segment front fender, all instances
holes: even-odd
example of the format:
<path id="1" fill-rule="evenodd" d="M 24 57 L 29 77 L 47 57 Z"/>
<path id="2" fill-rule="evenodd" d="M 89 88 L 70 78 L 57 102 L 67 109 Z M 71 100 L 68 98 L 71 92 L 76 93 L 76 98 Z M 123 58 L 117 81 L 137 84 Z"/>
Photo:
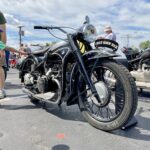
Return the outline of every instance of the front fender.
<path id="1" fill-rule="evenodd" d="M 114 57 L 118 57 L 119 55 L 114 52 L 105 51 L 103 50 L 96 49 L 92 50 L 88 52 L 84 53 L 84 55 L 82 55 L 83 60 L 86 66 L 89 62 L 90 62 L 94 60 L 95 58 L 95 60 L 99 59 L 99 61 L 104 58 L 107 59 L 112 59 Z M 77 62 L 72 69 L 71 73 L 70 82 L 70 86 L 71 84 L 70 89 L 70 91 L 71 93 L 73 88 L 74 90 L 74 83 L 72 82 L 75 82 L 75 77 L 77 77 L 79 72 L 78 69 Z"/>
<path id="2" fill-rule="evenodd" d="M 119 55 L 114 52 L 107 49 L 94 49 L 89 51 L 84 53 L 82 57 L 83 57 L 83 59 L 87 58 L 89 60 L 100 58 L 109 58 L 118 57 Z"/>
<path id="3" fill-rule="evenodd" d="M 98 49 L 94 49 L 96 50 L 92 50 L 88 52 L 84 53 L 84 55 L 82 55 L 83 60 L 85 64 L 86 67 L 89 64 L 91 64 L 89 63 L 94 61 L 92 60 L 97 60 L 97 58 L 100 62 L 100 60 L 105 58 L 106 59 L 113 59 L 111 58 L 116 57 L 120 56 L 113 52 L 106 52 L 101 50 L 101 51 Z M 78 79 L 77 79 L 79 76 L 79 72 L 77 63 L 76 62 L 72 69 L 70 79 L 70 87 L 69 91 L 70 95 L 74 95 L 72 96 L 70 96 L 74 98 L 72 98 L 67 101 L 68 106 L 69 105 L 77 103 L 77 97 L 75 95 L 77 95 L 76 91 L 77 89 L 77 83 Z"/>
<path id="4" fill-rule="evenodd" d="M 118 61 L 116 62 L 121 64 L 123 65 L 128 69 L 130 69 L 129 66 L 128 62 L 126 58 L 118 58 L 116 57 L 121 56 L 119 55 L 114 52 L 107 49 L 106 50 L 104 49 L 100 50 L 102 49 L 95 49 L 93 50 L 92 50 L 88 52 L 84 53 L 83 58 L 85 61 L 86 63 L 86 59 L 88 61 L 96 59 L 100 58 L 98 59 L 107 58 L 112 58 L 110 59 L 114 58 L 114 60 Z"/>

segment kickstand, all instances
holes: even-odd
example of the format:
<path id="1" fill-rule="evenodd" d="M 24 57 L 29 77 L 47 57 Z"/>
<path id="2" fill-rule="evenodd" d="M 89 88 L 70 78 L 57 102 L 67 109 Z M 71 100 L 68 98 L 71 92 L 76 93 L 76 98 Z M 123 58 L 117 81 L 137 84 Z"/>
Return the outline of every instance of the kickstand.
<path id="1" fill-rule="evenodd" d="M 138 123 L 137 119 L 134 117 L 132 117 L 132 118 L 126 125 L 121 128 L 123 130 L 125 130 L 130 128 L 134 126 Z"/>

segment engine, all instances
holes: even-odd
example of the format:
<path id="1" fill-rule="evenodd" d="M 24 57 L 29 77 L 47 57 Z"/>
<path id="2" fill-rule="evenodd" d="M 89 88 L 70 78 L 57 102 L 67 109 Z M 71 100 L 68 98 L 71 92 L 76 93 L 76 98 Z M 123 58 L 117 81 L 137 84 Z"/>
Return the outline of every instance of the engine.
<path id="1" fill-rule="evenodd" d="M 26 73 L 24 77 L 24 84 L 27 86 L 35 84 L 34 83 L 34 78 L 30 73 Z"/>
<path id="2" fill-rule="evenodd" d="M 46 76 L 41 76 L 43 77 L 39 77 L 37 81 L 37 86 L 38 90 L 40 93 L 44 93 L 48 91 L 48 80 Z"/>
<path id="3" fill-rule="evenodd" d="M 48 80 L 46 76 L 41 76 L 35 77 L 29 73 L 27 73 L 26 75 L 25 73 L 24 79 L 24 83 L 26 87 L 33 87 L 33 85 L 35 89 L 36 87 L 40 93 L 44 93 L 48 91 Z"/>
<path id="4" fill-rule="evenodd" d="M 61 59 L 57 59 L 59 58 L 57 57 L 49 59 L 45 62 L 44 66 L 44 70 L 45 74 L 44 75 L 42 70 L 42 72 L 37 70 L 32 72 L 32 74 L 28 73 L 25 74 L 24 79 L 24 83 L 27 89 L 28 89 L 34 93 L 41 94 L 51 93 L 55 93 L 54 99 L 57 101 L 57 100 L 61 98 L 62 88 L 61 84 L 62 80 L 62 68 L 61 63 L 62 63 Z"/>

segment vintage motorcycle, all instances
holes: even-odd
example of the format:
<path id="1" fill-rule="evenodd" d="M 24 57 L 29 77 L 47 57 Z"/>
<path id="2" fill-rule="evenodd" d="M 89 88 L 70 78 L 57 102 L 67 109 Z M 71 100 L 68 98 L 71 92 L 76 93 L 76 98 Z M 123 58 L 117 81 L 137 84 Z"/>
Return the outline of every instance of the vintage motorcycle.
<path id="1" fill-rule="evenodd" d="M 106 131 L 111 131 L 120 128 L 128 123 L 133 116 L 136 110 L 137 106 L 137 89 L 133 78 L 125 67 L 117 63 L 113 58 L 118 56 L 114 51 L 118 49 L 118 45 L 112 41 L 97 41 L 97 46 L 107 46 L 111 48 L 111 51 L 108 51 L 96 49 L 92 49 L 90 43 L 94 41 L 96 36 L 96 30 L 94 26 L 90 22 L 89 17 L 86 17 L 84 24 L 77 30 L 73 33 L 66 33 L 65 27 L 47 26 L 34 26 L 34 29 L 41 29 L 48 30 L 51 34 L 51 30 L 58 30 L 65 34 L 66 34 L 67 38 L 63 42 L 59 42 L 54 45 L 50 47 L 47 47 L 42 50 L 29 54 L 27 58 L 23 61 L 19 69 L 21 81 L 24 82 L 24 92 L 27 93 L 32 102 L 36 102 L 41 101 L 61 105 L 63 101 L 68 105 L 78 104 L 79 108 L 81 111 L 85 119 L 93 126 L 99 129 Z M 108 70 L 112 74 L 114 78 L 113 82 L 109 82 L 109 79 L 107 75 Z M 85 47 L 85 51 L 81 52 L 80 42 Z"/>
<path id="2" fill-rule="evenodd" d="M 128 60 L 129 67 L 129 70 L 132 76 L 135 78 L 137 87 L 141 89 L 141 93 L 143 89 L 150 89 L 150 48 L 146 49 L 145 51 L 141 52 L 140 52 L 133 57 L 131 57 L 133 56 L 129 57 L 133 59 Z M 124 53 L 126 54 L 125 51 Z M 128 59 L 128 57 L 126 58 Z"/>

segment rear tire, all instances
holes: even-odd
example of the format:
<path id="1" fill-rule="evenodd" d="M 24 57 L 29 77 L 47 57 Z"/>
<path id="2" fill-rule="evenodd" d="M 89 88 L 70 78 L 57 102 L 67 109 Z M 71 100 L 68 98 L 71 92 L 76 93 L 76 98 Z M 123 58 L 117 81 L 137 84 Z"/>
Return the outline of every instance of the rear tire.
<path id="1" fill-rule="evenodd" d="M 84 80 L 83 79 L 80 75 L 79 79 L 78 88 L 77 88 L 79 100 L 79 107 L 84 118 L 93 126 L 99 129 L 106 131 L 110 131 L 118 129 L 127 124 L 133 116 L 136 110 L 137 106 L 137 102 L 138 98 L 137 89 L 133 78 L 130 74 L 128 70 L 123 66 L 119 64 L 118 64 L 114 61 L 105 60 L 101 60 L 101 61 L 96 67 L 100 66 L 103 67 L 109 68 L 118 78 L 123 86 L 125 98 L 123 107 L 120 113 L 117 117 L 112 120 L 108 121 L 104 121 L 96 119 L 93 116 L 89 111 L 86 105 L 87 101 L 86 101 L 81 93 L 82 92 L 80 87 L 83 86 L 80 84 L 85 84 L 80 79 Z M 92 67 L 88 67 L 89 70 Z M 91 66 L 93 66 L 92 63 Z M 121 97 L 120 99 L 122 99 Z"/>

